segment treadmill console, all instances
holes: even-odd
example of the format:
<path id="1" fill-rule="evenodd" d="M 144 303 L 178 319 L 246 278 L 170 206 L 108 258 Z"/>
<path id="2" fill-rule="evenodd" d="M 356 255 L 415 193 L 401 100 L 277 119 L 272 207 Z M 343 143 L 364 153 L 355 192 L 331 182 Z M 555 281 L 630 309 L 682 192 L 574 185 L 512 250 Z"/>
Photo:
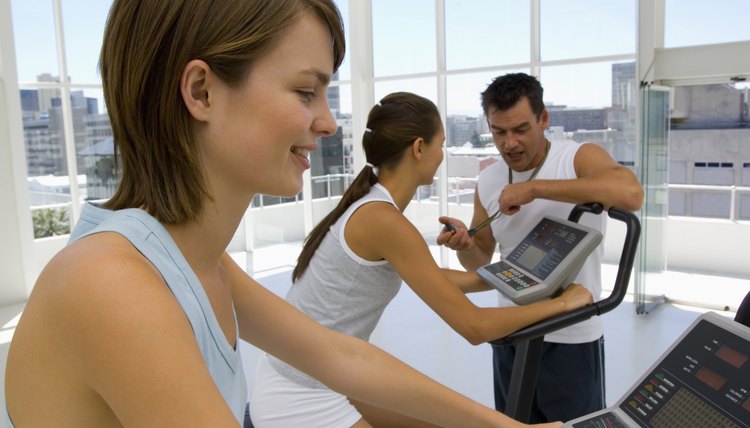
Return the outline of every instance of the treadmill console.
<path id="1" fill-rule="evenodd" d="M 565 427 L 582 428 L 611 427 L 642 427 L 646 428 L 677 427 L 709 427 L 746 428 L 750 426 L 750 329 L 713 313 L 702 315 L 663 355 L 613 407 L 566 423 Z"/>

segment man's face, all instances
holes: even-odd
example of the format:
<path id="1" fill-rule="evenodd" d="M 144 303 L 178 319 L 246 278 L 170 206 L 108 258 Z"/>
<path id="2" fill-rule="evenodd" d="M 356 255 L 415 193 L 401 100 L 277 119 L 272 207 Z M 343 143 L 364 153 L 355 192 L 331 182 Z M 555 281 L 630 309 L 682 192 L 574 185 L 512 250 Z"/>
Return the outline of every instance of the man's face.
<path id="1" fill-rule="evenodd" d="M 528 98 L 523 97 L 511 108 L 502 111 L 492 107 L 488 110 L 488 123 L 496 147 L 509 167 L 513 170 L 519 172 L 530 170 L 537 166 L 543 159 L 546 148 L 546 143 L 544 131 L 549 125 L 548 113 L 545 108 L 539 118 L 533 113 Z"/>

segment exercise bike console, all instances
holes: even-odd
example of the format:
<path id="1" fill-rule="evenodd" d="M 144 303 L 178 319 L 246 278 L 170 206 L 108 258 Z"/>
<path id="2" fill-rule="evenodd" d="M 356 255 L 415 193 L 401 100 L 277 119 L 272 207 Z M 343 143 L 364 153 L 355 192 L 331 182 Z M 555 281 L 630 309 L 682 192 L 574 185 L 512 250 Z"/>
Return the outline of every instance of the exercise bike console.
<path id="1" fill-rule="evenodd" d="M 498 262 L 481 267 L 477 272 L 480 277 L 516 304 L 523 305 L 550 297 L 573 281 L 590 253 L 598 246 L 602 239 L 602 234 L 596 229 L 570 221 L 546 215 L 527 235 L 506 258 Z"/>

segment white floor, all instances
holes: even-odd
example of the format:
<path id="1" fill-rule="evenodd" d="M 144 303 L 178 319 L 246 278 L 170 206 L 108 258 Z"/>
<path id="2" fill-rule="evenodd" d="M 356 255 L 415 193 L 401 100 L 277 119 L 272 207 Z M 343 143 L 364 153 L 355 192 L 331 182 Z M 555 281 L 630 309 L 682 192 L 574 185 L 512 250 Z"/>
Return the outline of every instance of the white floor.
<path id="1" fill-rule="evenodd" d="M 491 345 L 472 346 L 451 329 L 421 301 L 405 285 L 385 312 L 372 337 L 372 342 L 424 373 L 451 388 L 487 406 L 492 406 Z M 604 315 L 607 388 L 607 402 L 614 403 L 685 329 L 695 318 L 709 309 L 668 303 L 657 306 L 648 314 L 637 316 L 630 295 L 618 308 Z M 702 301 L 712 308 L 735 308 L 750 289 L 750 280 L 681 273 L 666 273 L 652 281 L 663 284 L 672 295 L 676 289 L 679 301 Z M 290 274 L 299 250 L 299 245 L 277 246 L 272 250 L 260 249 L 248 257 L 243 253 L 234 255 L 236 260 L 251 267 L 257 280 L 274 292 L 283 296 L 290 285 Z M 0 369 L 4 372 L 8 346 L 23 305 L 0 307 Z M 255 364 L 261 353 L 252 346 L 243 342 L 243 353 L 249 383 L 253 380 Z M 493 306 L 496 300 L 493 292 L 470 295 L 471 299 L 479 306 Z M 616 266 L 604 266 L 603 273 L 605 287 L 613 282 Z M 728 317 L 734 317 L 734 312 L 720 312 Z M 0 404 L 4 403 L 4 394 L 0 388 Z"/>

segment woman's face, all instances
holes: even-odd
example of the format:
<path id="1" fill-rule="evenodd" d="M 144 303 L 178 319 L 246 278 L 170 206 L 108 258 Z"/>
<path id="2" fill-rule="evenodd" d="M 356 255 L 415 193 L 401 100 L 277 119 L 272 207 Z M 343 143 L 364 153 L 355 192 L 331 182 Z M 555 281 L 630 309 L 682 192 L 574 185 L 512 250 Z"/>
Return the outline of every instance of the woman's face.
<path id="1" fill-rule="evenodd" d="M 445 134 L 443 126 L 441 124 L 439 130 L 428 144 L 426 144 L 425 150 L 427 155 L 426 160 L 429 172 L 428 181 L 424 184 L 430 184 L 432 183 L 437 170 L 443 159 L 443 148 L 445 140 Z"/>
<path id="2" fill-rule="evenodd" d="M 240 87 L 232 88 L 220 82 L 214 94 L 213 105 L 218 108 L 201 132 L 204 138 L 200 138 L 201 155 L 212 192 L 221 191 L 259 193 L 274 195 L 293 196 L 301 190 L 303 172 L 310 167 L 309 152 L 317 147 L 316 138 L 336 133 L 337 125 L 328 107 L 326 95 L 329 81 L 333 72 L 333 56 L 331 36 L 326 26 L 314 15 L 306 14 L 290 27 L 268 54 L 252 66 L 248 78 Z"/>

